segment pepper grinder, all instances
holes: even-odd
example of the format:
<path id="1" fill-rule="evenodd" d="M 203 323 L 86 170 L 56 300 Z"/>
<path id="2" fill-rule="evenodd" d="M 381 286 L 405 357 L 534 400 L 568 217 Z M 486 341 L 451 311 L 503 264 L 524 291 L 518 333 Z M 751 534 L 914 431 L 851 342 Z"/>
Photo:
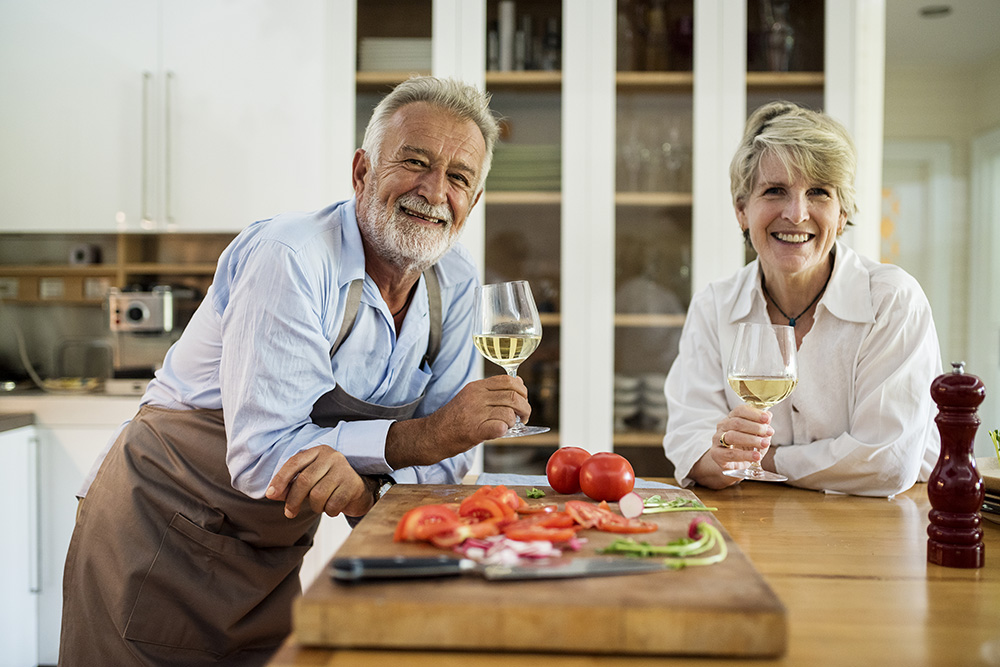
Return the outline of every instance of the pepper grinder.
<path id="1" fill-rule="evenodd" d="M 929 514 L 927 557 L 930 563 L 948 567 L 965 568 L 978 568 L 984 565 L 984 548 L 979 510 L 985 497 L 982 477 L 976 466 L 973 448 L 975 433 L 981 422 L 977 415 L 977 408 L 985 399 L 985 387 L 978 377 L 964 373 L 964 362 L 952 362 L 953 371 L 937 377 L 931 384 L 931 396 L 940 409 L 935 421 L 940 432 L 941 448 L 939 459 L 928 481 L 928 495 L 932 508 Z"/>

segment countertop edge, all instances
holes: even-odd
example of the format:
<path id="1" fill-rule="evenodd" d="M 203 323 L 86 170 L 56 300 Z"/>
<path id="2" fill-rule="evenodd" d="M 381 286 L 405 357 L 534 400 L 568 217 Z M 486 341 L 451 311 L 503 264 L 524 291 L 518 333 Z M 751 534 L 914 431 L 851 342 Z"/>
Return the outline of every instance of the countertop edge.
<path id="1" fill-rule="evenodd" d="M 30 426 L 35 424 L 35 416 L 33 413 L 19 412 L 14 413 L 0 413 L 0 433 L 23 427 Z"/>

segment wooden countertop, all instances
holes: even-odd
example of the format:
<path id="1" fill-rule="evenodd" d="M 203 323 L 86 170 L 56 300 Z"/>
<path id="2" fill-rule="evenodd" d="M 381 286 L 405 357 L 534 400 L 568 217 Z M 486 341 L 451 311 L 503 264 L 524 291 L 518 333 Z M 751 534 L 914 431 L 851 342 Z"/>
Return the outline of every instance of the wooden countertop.
<path id="1" fill-rule="evenodd" d="M 34 413 L 0 413 L 0 433 L 22 427 L 33 425 L 35 421 Z"/>
<path id="2" fill-rule="evenodd" d="M 829 495 L 777 485 L 746 482 L 721 492 L 698 488 L 694 491 L 707 504 L 718 508 L 716 516 L 788 608 L 788 652 L 778 660 L 752 660 L 754 667 L 769 665 L 903 664 L 913 667 L 925 665 L 1000 664 L 1000 525 L 983 520 L 986 567 L 968 570 L 937 567 L 926 562 L 927 486 L 921 484 L 892 499 Z M 444 667 L 501 667 L 517 662 L 552 667 L 679 665 L 692 663 L 691 658 L 628 657 L 540 654 L 493 654 L 449 651 L 325 650 L 297 646 L 293 635 L 270 663 L 272 667 L 380 667 L 385 664 Z M 749 663 L 745 660 L 698 659 L 699 667 Z"/>

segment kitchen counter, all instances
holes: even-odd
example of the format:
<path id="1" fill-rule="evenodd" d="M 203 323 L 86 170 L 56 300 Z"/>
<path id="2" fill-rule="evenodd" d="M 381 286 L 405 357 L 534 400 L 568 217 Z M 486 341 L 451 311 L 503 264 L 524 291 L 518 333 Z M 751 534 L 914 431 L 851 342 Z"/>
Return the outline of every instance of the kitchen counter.
<path id="1" fill-rule="evenodd" d="M 22 391 L 0 394 L 0 414 L 19 413 L 33 414 L 37 426 L 56 425 L 91 426 L 118 425 L 135 415 L 138 408 L 140 396 L 116 396 L 99 393 L 49 393 L 37 391 Z"/>
<path id="2" fill-rule="evenodd" d="M 0 433 L 22 427 L 33 425 L 35 421 L 34 413 L 20 412 L 12 412 L 10 413 L 0 413 Z"/>
<path id="3" fill-rule="evenodd" d="M 719 492 L 697 487 L 696 493 L 707 505 L 717 507 L 717 518 L 788 608 L 788 651 L 782 658 L 751 661 L 754 666 L 793 665 L 905 664 L 910 666 L 1000 663 L 1000 525 L 983 520 L 986 566 L 980 569 L 953 569 L 927 564 L 926 550 L 929 503 L 923 483 L 892 499 L 829 495 L 772 484 L 746 482 Z M 386 664 L 431 665 L 438 667 L 499 667 L 514 663 L 543 664 L 551 667 L 679 665 L 692 663 L 689 658 L 625 657 L 531 653 L 506 654 L 457 651 L 341 650 L 311 648 L 298 645 L 293 634 L 269 664 L 273 667 L 374 667 Z M 748 664 L 746 660 L 698 659 L 699 667 Z M 720 624 L 716 631 L 723 637 L 727 629 Z"/>

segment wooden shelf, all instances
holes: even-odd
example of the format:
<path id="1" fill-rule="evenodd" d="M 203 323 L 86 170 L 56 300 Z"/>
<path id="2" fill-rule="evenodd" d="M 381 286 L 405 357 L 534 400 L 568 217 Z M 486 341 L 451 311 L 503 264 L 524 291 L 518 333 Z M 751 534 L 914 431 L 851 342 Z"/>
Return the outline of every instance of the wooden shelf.
<path id="1" fill-rule="evenodd" d="M 560 191 L 493 191 L 486 189 L 484 202 L 488 205 L 560 205 L 562 197 Z"/>
<path id="2" fill-rule="evenodd" d="M 543 327 L 548 326 L 559 326 L 561 322 L 561 317 L 559 313 L 544 312 L 539 314 L 540 321 Z"/>
<path id="3" fill-rule="evenodd" d="M 373 71 L 369 72 L 356 72 L 356 85 L 359 90 L 370 92 L 386 93 L 390 89 L 399 83 L 413 76 L 422 75 L 430 75 L 429 71 Z"/>
<path id="4" fill-rule="evenodd" d="M 614 446 L 656 447 L 662 447 L 664 433 L 651 431 L 632 431 L 630 432 L 616 433 L 613 438 L 613 442 Z"/>
<path id="5" fill-rule="evenodd" d="M 815 89 L 822 91 L 825 84 L 825 76 L 823 72 L 748 72 L 746 77 L 748 89 L 756 90 L 765 89 L 793 88 L 802 89 Z"/>
<path id="6" fill-rule="evenodd" d="M 665 71 L 661 72 L 616 72 L 616 87 L 623 92 L 649 90 L 672 90 L 680 92 L 687 92 L 693 89 L 694 74 L 690 71 L 682 72 Z M 486 72 L 486 84 L 488 89 L 556 89 L 562 86 L 562 71 L 534 71 Z M 796 88 L 822 89 L 825 84 L 824 72 L 746 72 L 747 87 L 753 89 Z M 356 83 L 359 89 L 371 91 L 384 91 L 414 75 L 426 75 L 431 73 L 424 71 L 387 71 L 383 72 L 356 72 Z"/>
<path id="7" fill-rule="evenodd" d="M 632 431 L 613 434 L 613 445 L 618 446 L 647 447 L 653 448 L 662 446 L 664 433 L 656 431 Z M 559 434 L 556 430 L 538 435 L 487 441 L 488 445 L 516 446 L 521 447 L 559 447 Z"/>
<path id="8" fill-rule="evenodd" d="M 18 277 L 23 276 L 48 277 L 82 276 L 114 276 L 117 271 L 117 266 L 113 264 L 73 265 L 54 265 L 0 265 L 0 276 Z"/>
<path id="9" fill-rule="evenodd" d="M 615 314 L 614 320 L 615 326 L 622 327 L 635 327 L 640 328 L 644 327 L 653 328 L 663 327 L 678 328 L 683 326 L 686 318 L 686 314 L 648 314 L 644 313 L 632 314 Z"/>
<path id="10" fill-rule="evenodd" d="M 693 194 L 684 192 L 618 192 L 615 196 L 615 204 L 619 206 L 640 207 L 689 207 L 693 205 Z"/>
<path id="11" fill-rule="evenodd" d="M 188 275 L 211 276 L 215 274 L 216 264 L 212 263 L 196 263 L 190 264 L 172 263 L 141 262 L 125 264 L 124 271 L 129 274 L 162 275 Z"/>
<path id="12" fill-rule="evenodd" d="M 531 71 L 492 71 L 486 72 L 486 86 L 488 90 L 505 89 L 509 90 L 528 89 L 532 90 L 547 89 L 560 89 L 562 82 L 562 71 L 543 71 L 533 70 Z"/>
<path id="13" fill-rule="evenodd" d="M 693 89 L 694 75 L 689 71 L 663 71 L 659 72 L 616 72 L 616 84 L 619 91 L 624 92 L 634 92 L 647 90 L 664 91 L 689 92 Z"/>

